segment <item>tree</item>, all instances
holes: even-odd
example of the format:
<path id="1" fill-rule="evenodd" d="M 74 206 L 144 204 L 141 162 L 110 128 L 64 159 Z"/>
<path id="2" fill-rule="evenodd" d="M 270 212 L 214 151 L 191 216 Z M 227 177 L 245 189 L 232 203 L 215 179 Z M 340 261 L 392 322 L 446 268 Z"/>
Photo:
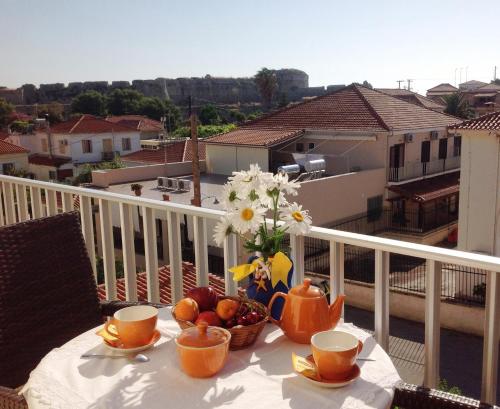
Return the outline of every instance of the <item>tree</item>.
<path id="1" fill-rule="evenodd" d="M 255 75 L 254 80 L 258 88 L 262 98 L 265 107 L 268 109 L 271 107 L 272 100 L 275 93 L 277 89 L 277 80 L 276 75 L 274 71 L 264 67 Z"/>
<path id="2" fill-rule="evenodd" d="M 492 79 L 491 83 L 496 85 L 500 85 L 500 78 L 497 78 L 493 80 Z"/>
<path id="3" fill-rule="evenodd" d="M 71 105 L 71 110 L 73 113 L 88 114 L 99 116 L 106 116 L 106 98 L 102 94 L 98 92 L 93 90 L 89 90 L 80 94 L 73 99 Z"/>
<path id="4" fill-rule="evenodd" d="M 137 91 L 130 89 L 116 89 L 109 94 L 108 99 L 107 108 L 109 113 L 113 115 L 138 114 L 140 111 L 141 102 L 144 97 L 142 94 Z"/>
<path id="5" fill-rule="evenodd" d="M 139 113 L 148 117 L 159 121 L 165 113 L 165 106 L 163 102 L 160 98 L 156 97 L 145 97 L 140 100 L 139 106 Z"/>
<path id="6" fill-rule="evenodd" d="M 180 110 L 173 102 L 169 100 L 164 100 L 165 111 L 165 115 L 164 115 L 166 119 L 165 126 L 168 132 L 172 132 L 180 126 L 182 119 Z"/>
<path id="7" fill-rule="evenodd" d="M 451 95 L 444 97 L 446 103 L 446 107 L 444 112 L 450 115 L 464 119 L 468 119 L 473 117 L 473 112 L 463 94 L 457 92 Z"/>
<path id="8" fill-rule="evenodd" d="M 51 102 L 53 103 L 38 105 L 37 113 L 39 118 L 48 118 L 50 124 L 55 124 L 64 121 L 64 105 L 56 102 Z"/>
<path id="9" fill-rule="evenodd" d="M 240 111 L 236 110 L 231 110 L 229 114 L 230 119 L 234 121 L 234 122 L 241 123 L 245 121 L 246 119 L 246 118 L 245 114 Z"/>
<path id="10" fill-rule="evenodd" d="M 5 99 L 1 98 L 0 99 L 0 126 L 8 124 L 10 116 L 14 109 L 14 106 L 6 101 Z"/>
<path id="11" fill-rule="evenodd" d="M 202 125 L 216 125 L 221 123 L 221 119 L 215 106 L 211 104 L 206 104 L 200 109 L 198 117 Z"/>
<path id="12" fill-rule="evenodd" d="M 362 84 L 364 86 L 368 88 L 373 89 L 373 87 L 371 83 L 370 83 L 366 80 L 364 80 Z"/>

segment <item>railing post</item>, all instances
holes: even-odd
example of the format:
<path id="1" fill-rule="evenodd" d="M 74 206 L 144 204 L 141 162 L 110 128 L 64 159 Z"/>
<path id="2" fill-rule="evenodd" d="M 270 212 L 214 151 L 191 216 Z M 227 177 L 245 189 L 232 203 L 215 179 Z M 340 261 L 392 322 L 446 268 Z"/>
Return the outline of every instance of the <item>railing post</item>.
<path id="1" fill-rule="evenodd" d="M 157 239 L 156 236 L 156 227 L 155 210 L 145 206 L 142 207 L 143 219 L 144 242 L 146 269 L 148 301 L 156 303 L 160 302 L 159 280 L 158 265 Z M 174 274 L 171 270 L 171 276 Z"/>
<path id="2" fill-rule="evenodd" d="M 486 295 L 485 316 L 485 328 L 483 348 L 483 358 L 482 381 L 481 400 L 491 404 L 495 404 L 498 384 L 498 368 L 499 352 L 500 330 L 500 273 L 487 271 Z"/>
<path id="3" fill-rule="evenodd" d="M 31 187 L 30 190 L 31 205 L 32 211 L 32 218 L 35 219 L 43 217 L 43 214 L 41 200 L 41 192 L 40 188 L 36 187 Z"/>
<path id="4" fill-rule="evenodd" d="M 339 295 L 344 293 L 344 244 L 333 241 L 330 241 L 330 303 L 333 304 L 335 300 Z M 342 309 L 342 319 L 344 316 L 344 306 Z"/>
<path id="5" fill-rule="evenodd" d="M 16 221 L 14 205 L 14 197 L 12 188 L 12 184 L 8 182 L 3 182 L 3 196 L 4 200 L 5 218 L 5 224 L 9 225 L 15 223 Z"/>
<path id="6" fill-rule="evenodd" d="M 99 199 L 100 226 L 103 251 L 103 256 L 104 278 L 106 293 L 106 298 L 109 300 L 115 300 L 117 297 L 116 282 L 116 274 L 113 232 L 112 227 L 111 204 L 108 200 Z"/>
<path id="7" fill-rule="evenodd" d="M 290 234 L 290 252 L 291 258 L 294 264 L 294 272 L 292 278 L 292 286 L 296 285 L 303 282 L 304 278 L 304 236 L 298 235 Z"/>
<path id="8" fill-rule="evenodd" d="M 134 227 L 132 214 L 133 210 L 132 206 L 124 203 L 120 203 L 120 221 L 122 245 L 122 253 L 125 285 L 126 297 L 127 301 L 137 301 L 136 263 L 134 237 Z"/>
<path id="9" fill-rule="evenodd" d="M 233 275 L 228 269 L 238 264 L 238 238 L 235 234 L 231 234 L 225 237 L 224 244 L 224 265 L 225 287 L 225 294 L 228 295 L 233 296 L 237 294 L 237 283 L 233 279 Z"/>
<path id="10" fill-rule="evenodd" d="M 441 292 L 442 270 L 442 263 L 432 260 L 427 260 L 426 277 L 425 319 L 425 347 L 424 386 L 431 388 L 436 388 L 439 380 L 440 346 L 440 310 Z"/>
<path id="11" fill-rule="evenodd" d="M 170 260 L 169 253 L 169 243 L 168 224 L 167 220 L 161 219 L 162 241 L 162 245 L 163 261 L 164 265 L 169 265 L 169 258 Z"/>
<path id="12" fill-rule="evenodd" d="M 88 253 L 96 281 L 97 283 L 96 260 L 95 251 L 94 234 L 94 230 L 92 212 L 91 198 L 86 196 L 80 196 L 80 206 L 81 218 L 82 230 Z"/>
<path id="13" fill-rule="evenodd" d="M 73 200 L 73 196 L 71 193 L 67 193 L 65 192 L 61 194 L 62 198 L 62 206 L 63 212 L 68 212 L 73 210 L 74 208 Z"/>
<path id="14" fill-rule="evenodd" d="M 19 184 L 16 187 L 17 206 L 18 214 L 18 219 L 20 222 L 28 220 L 29 218 L 27 202 L 26 188 L 25 185 Z"/>
<path id="15" fill-rule="evenodd" d="M 46 195 L 46 202 L 47 214 L 48 216 L 52 216 L 57 214 L 57 206 L 56 191 L 52 190 L 45 189 Z"/>
<path id="16" fill-rule="evenodd" d="M 381 345 L 384 350 L 389 351 L 389 259 L 390 253 L 380 250 L 375 250 L 375 340 Z"/>
<path id="17" fill-rule="evenodd" d="M 167 220 L 169 237 L 170 276 L 171 278 L 171 293 L 172 303 L 174 304 L 183 297 L 183 282 L 182 259 L 181 239 L 179 214 L 172 211 L 168 211 L 168 216 Z"/>
<path id="18" fill-rule="evenodd" d="M 196 270 L 197 286 L 208 286 L 209 282 L 208 272 L 208 254 L 207 239 L 206 222 L 205 218 L 197 216 L 193 216 L 194 243 L 195 261 Z"/>

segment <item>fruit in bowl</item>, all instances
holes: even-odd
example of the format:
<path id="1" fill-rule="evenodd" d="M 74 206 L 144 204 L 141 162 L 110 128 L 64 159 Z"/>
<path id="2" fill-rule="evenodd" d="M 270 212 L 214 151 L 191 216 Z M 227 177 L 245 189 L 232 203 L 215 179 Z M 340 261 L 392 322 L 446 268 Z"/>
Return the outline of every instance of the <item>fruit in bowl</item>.
<path id="1" fill-rule="evenodd" d="M 223 299 L 218 302 L 215 310 L 220 319 L 225 321 L 229 320 L 235 316 L 238 311 L 240 307 L 240 303 L 238 301 L 231 299 Z"/>
<path id="2" fill-rule="evenodd" d="M 181 300 L 176 304 L 176 308 L 175 310 L 177 318 L 182 320 L 187 321 L 195 322 L 199 315 L 199 308 L 197 303 L 193 298 L 186 297 Z"/>
<path id="3" fill-rule="evenodd" d="M 216 308 L 218 301 L 218 296 L 214 288 L 209 286 L 207 287 L 199 287 L 192 289 L 187 292 L 186 297 L 191 298 L 196 301 L 200 312 L 208 311 L 213 310 Z"/>
<path id="4" fill-rule="evenodd" d="M 199 314 L 195 322 L 194 323 L 198 325 L 200 322 L 204 322 L 208 324 L 209 326 L 222 327 L 222 321 L 219 317 L 216 312 L 212 311 L 204 311 Z"/>

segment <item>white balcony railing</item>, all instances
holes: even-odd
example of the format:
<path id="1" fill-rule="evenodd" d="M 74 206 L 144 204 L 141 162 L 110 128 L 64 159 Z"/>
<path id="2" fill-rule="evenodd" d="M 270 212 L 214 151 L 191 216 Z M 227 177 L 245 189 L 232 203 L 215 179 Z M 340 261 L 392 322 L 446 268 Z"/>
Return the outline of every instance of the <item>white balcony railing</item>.
<path id="1" fill-rule="evenodd" d="M 127 300 L 137 300 L 135 251 L 133 237 L 134 229 L 132 216 L 138 207 L 142 210 L 147 283 L 149 301 L 159 302 L 158 259 L 156 241 L 156 219 L 166 215 L 172 284 L 171 288 L 173 301 L 179 300 L 183 295 L 180 219 L 184 214 L 193 218 L 195 263 L 198 285 L 206 285 L 208 281 L 207 221 L 217 219 L 224 213 L 220 211 L 83 188 L 0 175 L 1 192 L 0 209 L 0 225 L 9 224 L 72 210 L 75 196 L 79 197 L 82 228 L 89 255 L 95 269 L 95 234 L 102 243 L 105 288 L 108 300 L 117 297 L 113 236 L 112 208 L 119 209 L 125 282 Z M 375 337 L 382 347 L 388 350 L 389 338 L 389 254 L 395 253 L 427 259 L 425 329 L 425 371 L 424 382 L 426 386 L 435 387 L 439 378 L 441 263 L 448 263 L 488 270 L 483 362 L 482 399 L 493 404 L 496 398 L 500 320 L 498 313 L 500 306 L 500 258 L 422 245 L 318 227 L 313 227 L 308 236 L 328 241 L 330 245 L 330 286 L 334 297 L 344 291 L 344 276 L 343 249 L 345 244 L 357 246 L 375 250 Z M 235 237 L 228 237 L 224 243 L 225 281 L 226 294 L 235 294 L 238 288 L 226 270 L 237 262 L 238 245 Z M 294 282 L 300 282 L 304 275 L 304 236 L 292 236 L 290 242 L 292 258 L 295 264 Z M 94 231 L 92 205 L 98 206 L 100 231 Z"/>
<path id="2" fill-rule="evenodd" d="M 454 156 L 444 159 L 439 159 L 424 163 L 419 161 L 407 162 L 401 167 L 389 169 L 389 182 L 399 182 L 442 173 L 460 168 L 460 156 Z"/>

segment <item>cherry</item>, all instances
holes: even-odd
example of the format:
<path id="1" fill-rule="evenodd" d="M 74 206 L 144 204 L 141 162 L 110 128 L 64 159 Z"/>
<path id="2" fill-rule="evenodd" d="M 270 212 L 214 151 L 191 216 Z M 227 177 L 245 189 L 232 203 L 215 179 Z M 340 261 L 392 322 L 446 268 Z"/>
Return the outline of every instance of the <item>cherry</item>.
<path id="1" fill-rule="evenodd" d="M 247 317 L 246 316 L 242 316 L 237 319 L 237 324 L 240 325 L 244 326 L 248 325 Z"/>

